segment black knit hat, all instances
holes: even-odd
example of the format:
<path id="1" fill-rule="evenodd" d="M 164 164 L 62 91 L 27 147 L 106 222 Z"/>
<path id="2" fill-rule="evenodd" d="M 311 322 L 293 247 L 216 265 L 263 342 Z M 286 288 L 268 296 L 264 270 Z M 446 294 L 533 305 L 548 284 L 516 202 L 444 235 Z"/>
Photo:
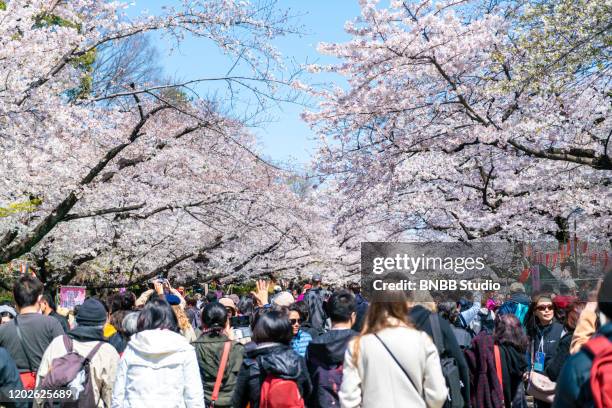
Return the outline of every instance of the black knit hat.
<path id="1" fill-rule="evenodd" d="M 105 306 L 98 300 L 94 298 L 87 298 L 81 306 L 80 304 L 76 317 L 76 321 L 78 325 L 83 326 L 102 326 L 106 323 L 107 319 L 107 310 Z"/>
<path id="2" fill-rule="evenodd" d="M 612 319 L 612 272 L 608 272 L 604 279 L 599 292 L 598 297 L 598 306 L 600 311 L 610 319 Z"/>

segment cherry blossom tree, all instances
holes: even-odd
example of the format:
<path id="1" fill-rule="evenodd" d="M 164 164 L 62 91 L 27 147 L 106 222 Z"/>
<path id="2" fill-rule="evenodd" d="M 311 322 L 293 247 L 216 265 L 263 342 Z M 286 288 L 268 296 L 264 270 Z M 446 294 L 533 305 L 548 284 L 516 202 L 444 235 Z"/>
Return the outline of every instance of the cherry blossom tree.
<path id="1" fill-rule="evenodd" d="M 39 276 L 49 284 L 86 283 L 91 285 L 126 286 L 160 275 L 172 274 L 182 281 L 245 277 L 265 273 L 294 273 L 301 268 L 326 262 L 324 248 L 330 228 L 311 198 L 297 196 L 291 192 L 286 173 L 261 159 L 255 150 L 255 141 L 242 122 L 221 111 L 219 104 L 189 95 L 189 84 L 223 81 L 230 86 L 229 99 L 237 87 L 244 87 L 262 103 L 267 99 L 278 100 L 278 88 L 286 82 L 273 76 L 282 59 L 269 43 L 272 38 L 294 32 L 288 24 L 288 15 L 277 9 L 274 2 L 189 1 L 180 8 L 168 8 L 162 16 L 143 16 L 132 21 L 123 16 L 121 3 L 84 0 L 65 2 L 42 0 L 9 0 L 0 9 L 0 175 L 0 264 L 25 256 L 37 263 Z M 100 56 L 113 45 L 150 31 L 158 31 L 178 42 L 187 34 L 213 42 L 243 67 L 239 76 L 228 72 L 216 78 L 198 78 L 178 84 L 139 82 L 139 75 L 108 75 L 107 87 L 95 72 Z"/>
<path id="2" fill-rule="evenodd" d="M 323 143 L 315 167 L 330 189 L 337 213 L 336 232 L 345 245 L 367 239 L 401 239 L 408 236 L 425 239 L 550 239 L 567 240 L 569 215 L 579 217 L 577 234 L 585 239 L 610 238 L 612 231 L 612 168 L 609 42 L 610 38 L 609 5 L 604 1 L 391 1 L 389 6 L 379 6 L 376 1 L 361 0 L 361 15 L 344 26 L 353 39 L 345 43 L 321 43 L 320 52 L 340 59 L 336 65 L 311 67 L 315 71 L 337 72 L 348 81 L 348 86 L 309 89 L 322 100 L 317 110 L 303 114 L 320 135 Z"/>

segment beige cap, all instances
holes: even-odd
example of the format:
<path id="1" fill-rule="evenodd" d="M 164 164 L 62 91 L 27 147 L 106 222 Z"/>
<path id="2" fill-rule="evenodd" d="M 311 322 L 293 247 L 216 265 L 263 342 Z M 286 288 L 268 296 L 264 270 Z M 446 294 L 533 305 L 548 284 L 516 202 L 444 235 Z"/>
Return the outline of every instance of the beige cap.
<path id="1" fill-rule="evenodd" d="M 296 301 L 295 300 L 291 294 L 291 293 L 285 291 L 280 293 L 274 297 L 273 302 L 275 305 L 282 306 L 288 306 L 294 303 Z"/>
<path id="2" fill-rule="evenodd" d="M 525 289 L 524 285 L 520 282 L 513 282 L 510 286 L 509 291 L 510 289 L 510 293 L 525 293 Z"/>
<path id="3" fill-rule="evenodd" d="M 224 307 L 228 307 L 234 310 L 235 312 L 237 309 L 237 308 L 233 300 L 229 298 L 225 297 L 224 297 L 220 299 L 219 298 L 219 303 L 221 303 Z"/>

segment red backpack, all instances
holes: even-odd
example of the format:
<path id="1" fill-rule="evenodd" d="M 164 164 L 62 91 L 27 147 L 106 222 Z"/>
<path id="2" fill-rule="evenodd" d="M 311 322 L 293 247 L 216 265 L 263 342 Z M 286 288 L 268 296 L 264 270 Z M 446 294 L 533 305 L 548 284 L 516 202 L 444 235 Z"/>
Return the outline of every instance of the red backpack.
<path id="1" fill-rule="evenodd" d="M 260 402 L 260 408 L 304 408 L 305 404 L 298 387 L 295 381 L 275 377 L 269 374 L 265 379 L 261 387 Z"/>
<path id="2" fill-rule="evenodd" d="M 588 341 L 584 346 L 593 357 L 593 362 L 590 375 L 590 383 L 595 408 L 612 408 L 612 342 L 604 336 L 597 336 Z"/>

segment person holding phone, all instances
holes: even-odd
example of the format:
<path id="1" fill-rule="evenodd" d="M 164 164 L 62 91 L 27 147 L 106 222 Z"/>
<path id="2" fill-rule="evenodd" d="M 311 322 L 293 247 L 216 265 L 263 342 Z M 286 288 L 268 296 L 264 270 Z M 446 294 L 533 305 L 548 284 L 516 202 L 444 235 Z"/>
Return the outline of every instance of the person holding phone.
<path id="1" fill-rule="evenodd" d="M 202 313 L 202 320 L 203 334 L 192 344 L 195 348 L 205 395 L 206 406 L 223 407 L 231 407 L 231 400 L 243 359 L 244 351 L 244 346 L 228 337 L 229 325 L 228 313 L 225 307 L 216 301 L 205 306 Z"/>
<path id="2" fill-rule="evenodd" d="M 141 294 L 135 302 L 135 306 L 138 308 L 142 308 L 153 294 L 156 293 L 161 296 L 163 296 L 171 294 L 177 296 L 179 300 L 179 304 L 182 309 L 185 309 L 186 305 L 186 301 L 179 291 L 173 288 L 168 280 L 162 277 L 159 277 L 154 279 L 149 282 L 151 288 Z"/>

